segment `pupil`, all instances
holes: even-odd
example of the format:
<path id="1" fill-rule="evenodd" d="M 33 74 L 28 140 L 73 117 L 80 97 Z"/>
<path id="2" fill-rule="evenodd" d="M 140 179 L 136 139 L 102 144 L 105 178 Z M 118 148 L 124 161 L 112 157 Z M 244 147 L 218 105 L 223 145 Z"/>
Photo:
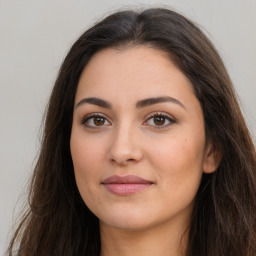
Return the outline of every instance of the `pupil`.
<path id="1" fill-rule="evenodd" d="M 94 124 L 97 126 L 103 125 L 104 123 L 104 118 L 100 117 L 95 117 L 94 120 Z"/>
<path id="2" fill-rule="evenodd" d="M 163 125 L 165 122 L 165 117 L 157 116 L 158 117 L 154 117 L 154 123 L 157 125 Z"/>

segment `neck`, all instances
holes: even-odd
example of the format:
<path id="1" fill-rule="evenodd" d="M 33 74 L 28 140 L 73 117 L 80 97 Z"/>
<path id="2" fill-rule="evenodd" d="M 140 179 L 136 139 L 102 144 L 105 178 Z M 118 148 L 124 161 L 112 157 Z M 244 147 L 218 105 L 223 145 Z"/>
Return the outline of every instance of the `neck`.
<path id="1" fill-rule="evenodd" d="M 187 242 L 188 232 L 186 231 L 186 227 L 182 227 L 175 225 L 174 226 L 162 225 L 157 226 L 150 229 L 136 231 L 128 230 L 122 230 L 112 227 L 106 225 L 102 223 L 100 224 L 101 240 L 101 256 L 145 256 L 161 255 L 162 256 L 184 256 Z"/>

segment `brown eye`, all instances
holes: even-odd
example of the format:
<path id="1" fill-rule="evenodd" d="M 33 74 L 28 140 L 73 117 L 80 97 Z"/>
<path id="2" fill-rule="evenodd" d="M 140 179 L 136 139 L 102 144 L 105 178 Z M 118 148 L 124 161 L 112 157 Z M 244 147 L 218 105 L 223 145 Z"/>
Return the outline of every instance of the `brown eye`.
<path id="1" fill-rule="evenodd" d="M 154 120 L 154 124 L 157 125 L 164 125 L 166 120 L 166 118 L 162 116 L 155 116 L 153 122 Z"/>
<path id="2" fill-rule="evenodd" d="M 149 118 L 142 124 L 149 126 L 150 126 L 154 128 L 160 129 L 162 128 L 166 128 L 175 123 L 176 123 L 175 119 L 171 118 L 169 115 L 163 114 L 157 114 L 153 115 Z"/>
<path id="3" fill-rule="evenodd" d="M 93 121 L 95 125 L 95 126 L 99 126 L 104 125 L 105 121 L 105 118 L 101 117 L 95 117 L 94 116 Z"/>
<path id="4" fill-rule="evenodd" d="M 98 115 L 91 115 L 86 117 L 82 120 L 82 122 L 81 123 L 87 127 L 92 128 L 97 128 L 111 125 L 111 124 L 105 117 Z"/>

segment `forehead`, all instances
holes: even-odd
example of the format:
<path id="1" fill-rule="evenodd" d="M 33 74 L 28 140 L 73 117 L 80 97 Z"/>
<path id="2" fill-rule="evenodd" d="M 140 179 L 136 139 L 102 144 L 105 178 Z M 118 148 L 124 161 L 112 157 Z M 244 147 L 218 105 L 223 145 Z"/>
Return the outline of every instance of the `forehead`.
<path id="1" fill-rule="evenodd" d="M 121 99 L 125 102 L 128 98 L 130 102 L 142 98 L 160 96 L 170 96 L 180 98 L 184 101 L 188 101 L 190 97 L 194 97 L 193 88 L 189 80 L 176 66 L 165 52 L 146 46 L 139 46 L 123 49 L 117 49 L 113 48 L 105 49 L 97 53 L 89 62 L 82 72 L 77 91 L 76 102 L 83 97 L 108 97 L 109 100 L 113 101 Z"/>

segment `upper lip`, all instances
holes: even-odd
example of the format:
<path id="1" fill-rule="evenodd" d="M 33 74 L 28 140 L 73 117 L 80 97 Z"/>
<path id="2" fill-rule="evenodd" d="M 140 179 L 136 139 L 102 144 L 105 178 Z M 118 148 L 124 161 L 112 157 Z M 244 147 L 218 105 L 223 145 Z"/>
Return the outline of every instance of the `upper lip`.
<path id="1" fill-rule="evenodd" d="M 114 175 L 105 179 L 102 183 L 105 184 L 148 184 L 148 183 L 152 184 L 153 182 L 142 178 L 138 176 L 134 175 L 128 175 L 122 176 Z"/>

